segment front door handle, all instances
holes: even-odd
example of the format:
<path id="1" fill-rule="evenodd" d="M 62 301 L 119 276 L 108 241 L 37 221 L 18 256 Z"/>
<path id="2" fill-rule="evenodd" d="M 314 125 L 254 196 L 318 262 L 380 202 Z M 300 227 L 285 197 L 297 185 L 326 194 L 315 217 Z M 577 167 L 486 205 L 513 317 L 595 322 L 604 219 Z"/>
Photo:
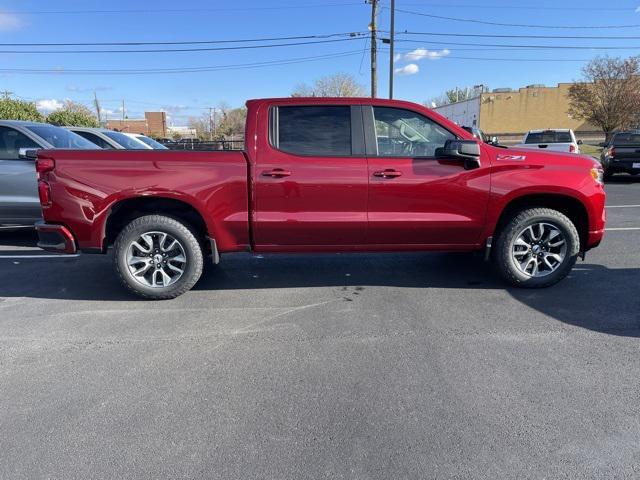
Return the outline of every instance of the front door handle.
<path id="1" fill-rule="evenodd" d="M 382 171 L 377 171 L 373 173 L 373 176 L 383 178 L 394 178 L 398 177 L 402 175 L 402 172 L 392 169 L 386 169 Z"/>
<path id="2" fill-rule="evenodd" d="M 280 168 L 274 168 L 273 170 L 267 171 L 262 172 L 262 176 L 270 177 L 275 178 L 281 178 L 286 177 L 291 175 L 291 172 Z"/>

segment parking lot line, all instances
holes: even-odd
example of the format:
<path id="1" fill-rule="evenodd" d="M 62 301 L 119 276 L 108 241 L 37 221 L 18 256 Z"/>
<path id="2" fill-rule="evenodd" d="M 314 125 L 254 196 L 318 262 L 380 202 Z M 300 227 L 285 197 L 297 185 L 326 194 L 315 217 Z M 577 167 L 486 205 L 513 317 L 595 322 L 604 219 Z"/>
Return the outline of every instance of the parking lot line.
<path id="1" fill-rule="evenodd" d="M 606 208 L 636 208 L 640 207 L 640 205 L 615 205 L 611 206 L 606 206 Z"/>
<path id="2" fill-rule="evenodd" d="M 621 227 L 617 228 L 606 228 L 605 231 L 635 231 L 640 230 L 640 227 Z"/>

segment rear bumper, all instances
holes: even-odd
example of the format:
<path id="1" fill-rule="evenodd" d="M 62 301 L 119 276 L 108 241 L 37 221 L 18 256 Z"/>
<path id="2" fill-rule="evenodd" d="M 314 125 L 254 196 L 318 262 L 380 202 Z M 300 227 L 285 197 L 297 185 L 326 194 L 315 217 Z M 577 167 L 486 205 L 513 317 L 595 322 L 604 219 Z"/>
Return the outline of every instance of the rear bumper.
<path id="1" fill-rule="evenodd" d="M 47 224 L 43 222 L 37 222 L 35 226 L 38 234 L 39 239 L 37 246 L 45 250 L 59 253 L 72 254 L 77 253 L 77 246 L 73 235 L 69 229 L 63 225 Z"/>
<path id="2" fill-rule="evenodd" d="M 640 164 L 640 158 L 632 158 L 634 159 L 614 160 L 610 160 L 606 167 L 607 170 L 613 173 L 621 172 L 628 173 L 640 173 L 640 168 L 633 168 L 633 164 Z"/>

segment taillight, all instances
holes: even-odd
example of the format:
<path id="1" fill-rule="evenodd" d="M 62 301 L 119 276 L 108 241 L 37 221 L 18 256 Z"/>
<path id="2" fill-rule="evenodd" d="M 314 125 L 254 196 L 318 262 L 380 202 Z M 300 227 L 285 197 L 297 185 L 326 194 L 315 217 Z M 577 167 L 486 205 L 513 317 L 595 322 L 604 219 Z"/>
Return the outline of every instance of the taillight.
<path id="1" fill-rule="evenodd" d="M 43 180 L 38 180 L 38 190 L 40 203 L 42 207 L 47 207 L 51 206 L 52 201 L 51 200 L 51 191 L 50 186 L 47 182 Z"/>
<path id="2" fill-rule="evenodd" d="M 55 167 L 55 163 L 54 159 L 50 158 L 38 158 L 36 161 L 36 170 L 38 174 L 46 173 L 52 171 Z"/>
<path id="3" fill-rule="evenodd" d="M 575 153 L 576 149 L 574 145 L 572 144 L 570 144 L 569 147 L 569 152 L 571 153 Z"/>

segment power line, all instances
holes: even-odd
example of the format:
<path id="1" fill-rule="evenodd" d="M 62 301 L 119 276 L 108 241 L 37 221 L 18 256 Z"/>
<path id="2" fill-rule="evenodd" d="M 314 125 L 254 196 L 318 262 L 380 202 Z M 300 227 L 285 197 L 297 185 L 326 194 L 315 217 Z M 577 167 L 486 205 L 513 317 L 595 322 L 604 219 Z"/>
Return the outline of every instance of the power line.
<path id="1" fill-rule="evenodd" d="M 560 35 L 527 35 L 505 34 L 479 34 L 457 33 L 422 32 L 421 32 L 406 31 L 402 32 L 397 32 L 396 35 L 409 35 L 432 36 L 457 37 L 486 38 L 516 38 L 539 39 L 558 39 L 589 40 L 640 40 L 640 36 L 582 36 Z"/>
<path id="2" fill-rule="evenodd" d="M 498 9 L 503 10 L 507 9 L 526 10 L 533 10 L 538 11 L 542 9 L 556 11 L 574 11 L 577 9 L 584 11 L 635 11 L 636 7 L 587 7 L 580 5 L 560 7 L 556 6 L 547 6 L 539 5 L 537 1 L 534 6 L 508 5 L 496 5 L 474 4 L 453 4 L 449 3 L 445 4 L 437 4 L 429 3 L 428 8 L 445 8 L 449 9 L 456 8 L 483 9 Z M 404 6 L 420 6 L 425 7 L 424 3 L 403 3 Z"/>
<path id="3" fill-rule="evenodd" d="M 135 75 L 158 74 L 192 73 L 253 68 L 300 63 L 304 63 L 310 61 L 338 58 L 361 54 L 361 50 L 350 51 L 316 56 L 301 57 L 289 59 L 237 64 L 173 68 L 153 69 L 71 69 L 55 68 L 39 69 L 17 68 L 0 68 L 0 72 L 4 73 L 23 74 L 51 74 L 70 75 Z"/>
<path id="4" fill-rule="evenodd" d="M 475 19 L 461 18 L 437 15 L 396 8 L 396 11 L 399 12 L 431 18 L 450 21 L 471 23 L 496 26 L 516 27 L 525 28 L 556 29 L 607 29 L 630 28 L 636 28 L 640 27 L 640 24 L 618 25 L 603 25 L 581 26 L 542 25 L 536 24 L 518 24 L 494 22 Z"/>
<path id="5" fill-rule="evenodd" d="M 453 42 L 447 42 L 427 40 L 428 41 L 402 39 L 395 42 L 426 44 L 449 46 L 464 46 L 487 47 L 500 47 L 506 49 L 531 49 L 535 50 L 542 49 L 566 49 L 570 50 L 574 49 L 579 50 L 636 50 L 640 49 L 640 46 L 592 46 L 570 45 L 538 45 L 516 44 L 499 44 L 477 43 Z"/>
<path id="6" fill-rule="evenodd" d="M 127 14 L 142 13 L 146 14 L 183 13 L 187 13 L 248 11 L 284 10 L 295 9 L 318 8 L 362 5 L 362 2 L 347 2 L 345 3 L 303 4 L 260 7 L 241 7 L 219 8 L 165 9 L 151 8 L 153 9 L 121 9 L 67 10 L 36 10 L 30 11 L 22 10 L 4 11 L 5 14 L 20 15 L 66 15 L 73 14 L 77 15 L 92 14 Z"/>
<path id="7" fill-rule="evenodd" d="M 132 53 L 169 53 L 190 52 L 213 51 L 222 51 L 252 49 L 258 49 L 309 45 L 324 44 L 360 40 L 366 38 L 366 36 L 361 36 L 357 37 L 305 42 L 295 42 L 259 45 L 219 47 L 193 48 L 167 49 L 144 49 L 122 50 L 0 50 L 0 53 L 9 54 L 77 54 Z"/>
<path id="8" fill-rule="evenodd" d="M 88 43 L 84 42 L 72 43 L 0 43 L 1 47 L 46 47 L 53 46 L 57 47 L 62 46 L 132 46 L 155 45 L 186 45 L 240 43 L 247 43 L 269 41 L 294 40 L 307 39 L 324 39 L 336 37 L 355 37 L 368 35 L 368 32 L 347 32 L 343 33 L 337 33 L 299 36 L 269 37 L 242 39 L 209 40 L 187 41 L 164 41 L 144 42 L 138 41 L 116 42 L 96 42 Z"/>

